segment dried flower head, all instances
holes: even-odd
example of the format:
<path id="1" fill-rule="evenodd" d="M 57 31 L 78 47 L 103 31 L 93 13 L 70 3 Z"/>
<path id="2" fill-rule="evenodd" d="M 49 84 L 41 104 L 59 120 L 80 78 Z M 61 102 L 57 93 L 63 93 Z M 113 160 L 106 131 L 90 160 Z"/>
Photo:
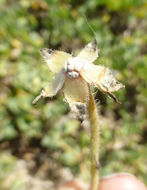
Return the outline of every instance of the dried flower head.
<path id="1" fill-rule="evenodd" d="M 51 71 L 55 73 L 55 77 L 50 84 L 41 91 L 40 95 L 36 97 L 32 104 L 34 104 L 42 97 L 54 97 L 61 89 L 64 94 L 66 101 L 70 104 L 77 102 L 86 104 L 88 102 L 89 98 L 88 84 L 96 86 L 100 91 L 106 94 L 116 102 L 119 102 L 112 92 L 117 91 L 122 88 L 124 88 L 124 85 L 117 81 L 110 70 L 106 67 L 92 64 L 98 57 L 98 52 L 97 41 L 95 40 L 88 44 L 76 57 L 72 57 L 72 55 L 62 51 L 53 51 L 49 49 L 45 48 L 40 50 L 41 55 L 48 65 Z"/>

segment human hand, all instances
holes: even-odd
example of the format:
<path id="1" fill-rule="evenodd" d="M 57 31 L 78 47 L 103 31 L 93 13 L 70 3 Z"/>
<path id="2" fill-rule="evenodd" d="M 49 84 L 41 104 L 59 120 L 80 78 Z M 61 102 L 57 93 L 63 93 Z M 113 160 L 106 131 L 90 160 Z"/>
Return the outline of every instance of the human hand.
<path id="1" fill-rule="evenodd" d="M 134 176 L 128 173 L 116 173 L 118 174 L 109 175 L 111 176 L 104 177 L 100 180 L 100 184 L 98 190 L 147 190 L 147 187 L 139 180 Z"/>
<path id="2" fill-rule="evenodd" d="M 98 190 L 147 190 L 147 187 L 139 180 L 134 176 L 128 173 L 117 173 L 115 174 L 101 178 Z M 72 180 L 74 181 L 67 182 L 62 185 L 57 189 L 59 190 L 88 190 L 88 185 L 78 180 Z"/>

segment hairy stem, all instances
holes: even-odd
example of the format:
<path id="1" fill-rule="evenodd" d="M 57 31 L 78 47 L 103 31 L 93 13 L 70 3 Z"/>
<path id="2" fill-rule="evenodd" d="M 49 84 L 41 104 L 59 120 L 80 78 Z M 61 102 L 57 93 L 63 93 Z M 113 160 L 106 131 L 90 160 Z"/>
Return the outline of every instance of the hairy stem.
<path id="1" fill-rule="evenodd" d="M 96 190 L 98 189 L 99 179 L 99 120 L 98 113 L 95 102 L 93 95 L 91 91 L 90 86 L 89 87 L 89 99 L 88 108 L 88 112 L 91 128 L 91 185 L 90 190 Z"/>

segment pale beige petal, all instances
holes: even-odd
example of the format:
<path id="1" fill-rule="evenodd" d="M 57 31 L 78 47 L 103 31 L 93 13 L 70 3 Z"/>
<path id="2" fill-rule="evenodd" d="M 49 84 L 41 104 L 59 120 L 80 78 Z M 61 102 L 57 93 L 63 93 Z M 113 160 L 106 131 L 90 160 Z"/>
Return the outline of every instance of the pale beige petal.
<path id="1" fill-rule="evenodd" d="M 88 88 L 88 86 L 86 82 L 80 77 L 73 79 L 69 79 L 67 76 L 65 83 L 63 87 L 64 96 L 66 100 L 69 104 L 77 102 L 82 103 L 87 103 L 89 95 Z"/>
<path id="2" fill-rule="evenodd" d="M 58 73 L 65 63 L 67 59 L 71 57 L 71 54 L 65 53 L 67 52 L 59 51 L 55 51 L 57 50 L 53 51 L 52 50 L 45 48 L 44 48 L 40 50 L 40 53 L 42 57 L 48 65 L 50 69 L 53 73 Z"/>
<path id="3" fill-rule="evenodd" d="M 126 87 L 116 80 L 111 71 L 107 68 L 103 66 L 99 66 L 91 64 L 86 64 L 86 65 L 85 69 L 80 72 L 81 76 L 85 79 L 85 81 L 96 86 L 98 89 L 104 93 L 105 93 L 110 97 L 114 99 L 114 101 L 118 102 L 117 98 L 110 92 L 117 91 L 120 89 Z"/>
<path id="4" fill-rule="evenodd" d="M 98 58 L 98 49 L 97 42 L 95 39 L 94 41 L 85 46 L 85 48 L 81 51 L 77 57 L 79 57 L 87 61 L 88 62 L 92 63 L 93 62 Z"/>
<path id="5" fill-rule="evenodd" d="M 52 81 L 52 82 L 49 83 L 48 86 L 47 86 L 41 91 L 40 95 L 35 98 L 33 102 L 33 104 L 37 104 L 36 103 L 40 98 L 45 97 L 51 97 L 55 96 L 62 87 L 65 81 L 66 76 L 65 75 L 64 71 L 62 69 L 58 74 L 57 73 L 55 77 Z"/>

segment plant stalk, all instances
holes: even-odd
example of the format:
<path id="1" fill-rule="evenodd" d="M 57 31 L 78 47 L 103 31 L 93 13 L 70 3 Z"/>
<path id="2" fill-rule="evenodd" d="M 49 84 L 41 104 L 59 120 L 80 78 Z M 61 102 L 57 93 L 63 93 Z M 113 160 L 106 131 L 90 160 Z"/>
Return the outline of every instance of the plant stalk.
<path id="1" fill-rule="evenodd" d="M 99 120 L 98 113 L 95 102 L 93 95 L 91 91 L 90 86 L 89 87 L 89 99 L 88 108 L 88 112 L 91 128 L 91 183 L 90 190 L 98 190 L 99 180 Z"/>

